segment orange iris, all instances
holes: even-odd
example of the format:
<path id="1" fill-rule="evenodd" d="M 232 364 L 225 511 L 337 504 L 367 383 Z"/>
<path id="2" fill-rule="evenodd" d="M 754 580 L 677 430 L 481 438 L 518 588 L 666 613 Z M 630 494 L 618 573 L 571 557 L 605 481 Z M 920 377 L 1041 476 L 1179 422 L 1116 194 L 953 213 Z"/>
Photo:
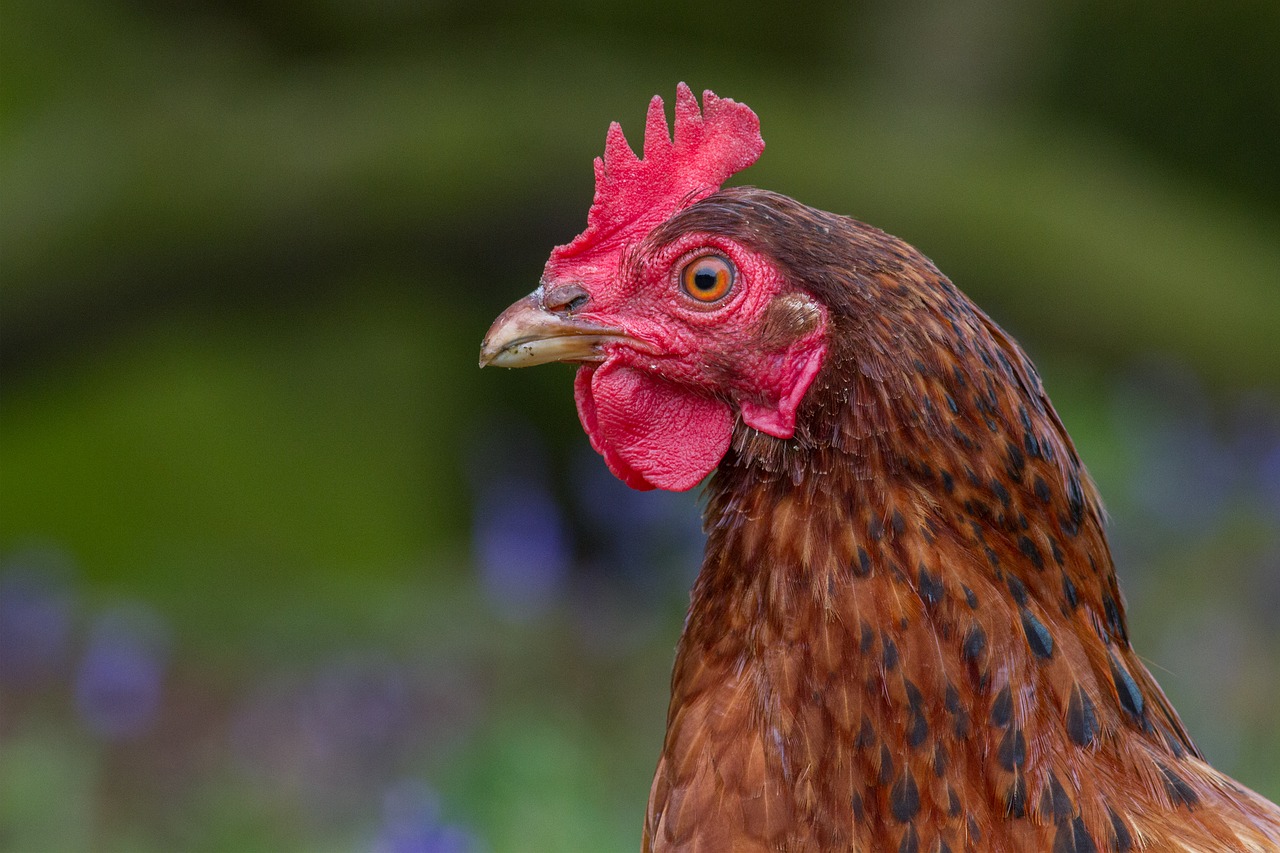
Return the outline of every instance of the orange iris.
<path id="1" fill-rule="evenodd" d="M 718 301 L 728 294 L 733 284 L 734 273 L 733 266 L 726 258 L 713 254 L 695 258 L 684 267 L 681 273 L 682 289 L 690 296 L 701 303 L 710 303 Z"/>

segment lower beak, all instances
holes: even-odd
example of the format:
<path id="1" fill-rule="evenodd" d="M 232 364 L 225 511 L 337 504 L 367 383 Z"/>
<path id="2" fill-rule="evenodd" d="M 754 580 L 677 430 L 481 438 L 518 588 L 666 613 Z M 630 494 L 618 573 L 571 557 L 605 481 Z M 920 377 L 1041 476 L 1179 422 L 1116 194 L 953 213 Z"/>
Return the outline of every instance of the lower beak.
<path id="1" fill-rule="evenodd" d="M 599 362 L 605 359 L 600 346 L 608 341 L 631 340 L 622 330 L 597 324 L 565 313 L 548 311 L 542 304 L 542 287 L 507 309 L 496 319 L 483 340 L 478 366 L 525 367 L 552 362 Z"/>

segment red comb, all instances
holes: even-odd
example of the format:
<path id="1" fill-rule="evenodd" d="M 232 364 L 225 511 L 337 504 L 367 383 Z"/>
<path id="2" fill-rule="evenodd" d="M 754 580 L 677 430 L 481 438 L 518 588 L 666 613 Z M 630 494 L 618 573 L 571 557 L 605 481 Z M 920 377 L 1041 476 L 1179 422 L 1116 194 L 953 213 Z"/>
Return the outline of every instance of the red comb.
<path id="1" fill-rule="evenodd" d="M 704 91 L 702 109 L 688 86 L 682 82 L 677 87 L 674 142 L 671 138 L 661 97 L 655 96 L 649 104 L 642 159 L 636 157 L 617 122 L 610 125 L 604 156 L 595 160 L 595 194 L 586 229 L 569 244 L 557 247 L 551 254 L 551 264 L 604 248 L 612 249 L 631 234 L 643 234 L 679 211 L 716 192 L 727 178 L 754 163 L 764 148 L 757 116 L 746 106 Z"/>

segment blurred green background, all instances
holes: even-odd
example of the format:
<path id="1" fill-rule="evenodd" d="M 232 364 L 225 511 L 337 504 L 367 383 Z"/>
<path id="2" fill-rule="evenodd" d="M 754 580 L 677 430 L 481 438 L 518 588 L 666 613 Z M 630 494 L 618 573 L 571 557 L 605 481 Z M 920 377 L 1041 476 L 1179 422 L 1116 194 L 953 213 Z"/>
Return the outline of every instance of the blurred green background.
<path id="1" fill-rule="evenodd" d="M 1270 0 L 1033 3 L 990 0 L 735 5 L 288 0 L 2 0 L 0 37 L 0 848 L 13 851 L 122 850 L 634 851 L 663 728 L 669 667 L 700 548 L 697 497 L 630 493 L 610 478 L 576 426 L 568 368 L 477 372 L 477 344 L 493 316 L 535 285 L 549 249 L 582 229 L 608 120 L 618 119 L 638 144 L 647 99 L 683 80 L 753 106 L 769 148 L 743 180 L 876 224 L 916 244 L 1028 348 L 1105 496 L 1136 643 L 1210 759 L 1273 799 L 1280 791 L 1280 301 L 1280 5 Z"/>

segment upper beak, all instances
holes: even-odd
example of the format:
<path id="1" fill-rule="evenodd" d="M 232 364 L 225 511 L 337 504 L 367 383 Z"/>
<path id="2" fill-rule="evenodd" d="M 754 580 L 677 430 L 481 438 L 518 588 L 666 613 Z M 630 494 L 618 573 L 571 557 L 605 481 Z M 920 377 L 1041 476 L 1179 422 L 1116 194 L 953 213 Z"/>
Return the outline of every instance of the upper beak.
<path id="1" fill-rule="evenodd" d="M 621 329 L 600 325 L 564 312 L 552 312 L 543 305 L 543 288 L 540 287 L 528 296 L 511 305 L 494 322 L 483 340 L 479 358 L 479 366 L 525 367 L 552 362 L 597 362 L 605 360 L 600 345 L 611 340 L 632 340 Z"/>

